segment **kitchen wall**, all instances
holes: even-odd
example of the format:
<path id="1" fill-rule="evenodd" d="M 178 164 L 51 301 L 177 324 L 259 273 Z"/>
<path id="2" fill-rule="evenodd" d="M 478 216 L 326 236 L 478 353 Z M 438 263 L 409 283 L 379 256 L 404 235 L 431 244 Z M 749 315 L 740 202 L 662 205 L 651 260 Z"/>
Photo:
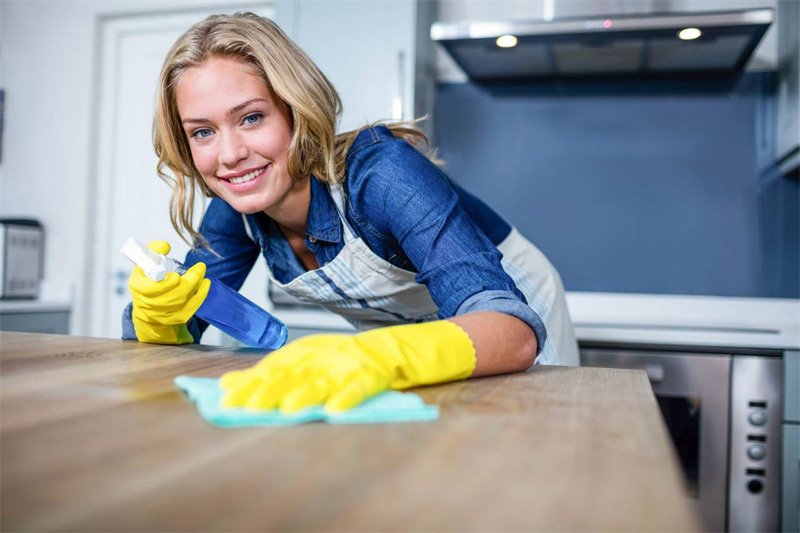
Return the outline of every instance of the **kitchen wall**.
<path id="1" fill-rule="evenodd" d="M 789 179 L 765 179 L 761 172 L 773 162 L 775 143 L 774 81 L 777 64 L 777 34 L 775 24 L 766 33 L 746 67 L 747 73 L 731 91 L 712 87 L 621 83 L 616 85 L 587 84 L 556 87 L 529 84 L 486 87 L 471 83 L 449 55 L 437 46 L 436 141 L 451 176 L 494 206 L 536 243 L 559 268 L 568 290 L 797 298 L 800 294 L 798 181 Z M 776 0 L 581 0 L 481 1 L 439 0 L 438 20 L 542 19 L 615 13 L 690 12 L 776 7 Z"/>
<path id="2" fill-rule="evenodd" d="M 605 86 L 581 85 L 556 89 L 529 84 L 483 87 L 468 82 L 438 85 L 435 118 L 438 145 L 448 174 L 500 211 L 548 255 L 561 273 L 567 290 L 590 291 L 798 298 L 799 182 L 786 178 L 763 180 L 759 171 L 773 148 L 772 72 L 747 73 L 731 91 L 701 92 L 684 87 L 615 85 Z"/>
<path id="3" fill-rule="evenodd" d="M 499 208 L 548 252 L 562 271 L 569 289 L 755 295 L 797 295 L 797 282 L 789 279 L 796 267 L 796 183 L 781 181 L 761 186 L 754 171 L 756 112 L 764 113 L 755 80 L 732 94 L 709 96 L 673 95 L 490 94 L 471 84 L 451 84 L 440 56 L 437 122 L 439 142 L 452 174 Z M 101 19 L 153 10 L 176 11 L 192 6 L 265 5 L 255 0 L 117 0 L 49 1 L 1 0 L 0 5 L 0 83 L 6 92 L 3 157 L 0 167 L 0 216 L 38 216 L 47 229 L 44 298 L 70 299 L 75 305 L 74 317 L 85 317 L 87 278 L 101 274 L 90 272 L 93 229 L 96 223 L 89 208 L 94 201 L 99 58 L 96 54 Z M 475 18 L 486 12 L 501 17 L 503 4 L 520 16 L 542 16 L 548 4 L 556 16 L 570 15 L 580 2 L 494 2 L 441 0 L 439 18 Z M 681 230 L 661 236 L 651 226 L 676 223 L 668 213 L 679 213 L 678 220 L 707 210 L 710 214 Z M 670 114 L 670 105 L 685 117 L 703 117 L 703 129 L 686 132 Z M 670 8 L 677 0 L 630 0 L 629 11 Z M 752 64 L 775 68 L 768 33 Z M 670 262 L 646 254 L 671 248 L 682 263 L 665 273 Z M 722 7 L 745 7 L 774 4 L 774 0 L 724 0 Z M 708 274 L 692 276 L 684 271 L 698 257 Z M 593 9 L 619 4 L 618 0 L 582 2 Z M 87 323 L 73 323 L 72 333 L 86 334 Z M 660 205 L 657 187 L 673 189 Z M 600 226 L 618 210 L 622 222 Z M 723 229 L 711 221 L 731 218 Z M 705 8 L 717 8 L 722 4 L 709 0 Z M 732 271 L 722 278 L 717 271 L 723 267 Z M 648 268 L 654 268 L 651 279 L 643 279 Z M 697 0 L 681 0 L 683 4 L 701 5 Z"/>

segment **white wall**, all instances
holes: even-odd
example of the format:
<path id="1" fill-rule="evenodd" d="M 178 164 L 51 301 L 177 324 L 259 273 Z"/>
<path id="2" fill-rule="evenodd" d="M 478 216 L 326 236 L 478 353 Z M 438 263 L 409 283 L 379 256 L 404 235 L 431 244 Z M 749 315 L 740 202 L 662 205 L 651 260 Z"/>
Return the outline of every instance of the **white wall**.
<path id="1" fill-rule="evenodd" d="M 0 216 L 28 216 L 40 219 L 46 228 L 45 281 L 42 290 L 43 299 L 71 299 L 74 303 L 72 334 L 85 334 L 87 327 L 81 319 L 85 298 L 84 273 L 90 264 L 88 235 L 91 218 L 86 210 L 92 203 L 93 135 L 98 97 L 96 45 L 101 17 L 156 11 L 177 11 L 199 6 L 263 5 L 271 2 L 213 0 L 159 1 L 92 0 L 74 1 L 3 0 L 0 4 L 0 82 L 6 91 L 5 125 L 3 158 L 0 164 Z"/>

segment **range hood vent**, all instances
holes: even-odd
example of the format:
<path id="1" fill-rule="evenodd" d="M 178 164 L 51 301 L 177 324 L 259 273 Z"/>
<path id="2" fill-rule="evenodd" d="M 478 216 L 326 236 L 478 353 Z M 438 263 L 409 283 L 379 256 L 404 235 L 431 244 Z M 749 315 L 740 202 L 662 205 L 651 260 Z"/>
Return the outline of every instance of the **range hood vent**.
<path id="1" fill-rule="evenodd" d="M 738 76 L 774 18 L 773 9 L 753 9 L 740 11 L 701 13 L 681 13 L 609 16 L 601 18 L 567 18 L 548 21 L 468 22 L 435 22 L 431 28 L 431 38 L 442 45 L 471 79 L 478 81 L 579 79 L 600 77 L 627 78 L 726 78 Z"/>

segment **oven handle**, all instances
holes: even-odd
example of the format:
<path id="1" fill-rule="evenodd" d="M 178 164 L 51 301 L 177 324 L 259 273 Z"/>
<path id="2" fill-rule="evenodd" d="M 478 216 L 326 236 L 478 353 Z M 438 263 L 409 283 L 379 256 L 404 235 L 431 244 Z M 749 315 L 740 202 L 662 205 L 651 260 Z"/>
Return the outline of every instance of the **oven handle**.
<path id="1" fill-rule="evenodd" d="M 647 364 L 644 369 L 651 383 L 659 383 L 663 381 L 665 376 L 665 371 L 663 365 L 651 364 Z"/>

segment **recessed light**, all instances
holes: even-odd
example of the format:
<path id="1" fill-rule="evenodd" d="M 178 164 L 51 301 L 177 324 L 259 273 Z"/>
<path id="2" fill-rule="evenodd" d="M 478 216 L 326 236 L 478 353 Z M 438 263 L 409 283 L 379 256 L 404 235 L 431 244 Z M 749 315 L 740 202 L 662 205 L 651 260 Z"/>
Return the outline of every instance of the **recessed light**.
<path id="1" fill-rule="evenodd" d="M 683 40 L 692 40 L 696 39 L 701 36 L 701 31 L 697 28 L 686 28 L 678 32 L 678 37 Z"/>
<path id="2" fill-rule="evenodd" d="M 517 37 L 513 35 L 502 35 L 496 39 L 496 46 L 503 48 L 511 48 L 517 45 L 518 41 Z"/>

